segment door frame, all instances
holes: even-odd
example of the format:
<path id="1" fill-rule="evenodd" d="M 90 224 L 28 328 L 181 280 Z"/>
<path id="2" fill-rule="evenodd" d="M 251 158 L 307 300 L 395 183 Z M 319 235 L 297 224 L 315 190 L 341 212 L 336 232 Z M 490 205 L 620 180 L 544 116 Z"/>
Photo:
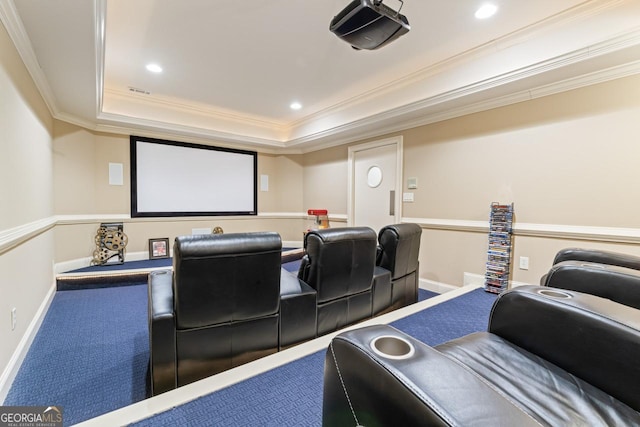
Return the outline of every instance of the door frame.
<path id="1" fill-rule="evenodd" d="M 394 202 L 395 208 L 394 223 L 399 223 L 402 216 L 402 201 L 403 175 L 403 137 L 402 135 L 348 147 L 348 194 L 347 217 L 347 226 L 354 226 L 354 216 L 356 203 L 355 196 L 355 157 L 358 152 L 389 145 L 395 145 L 396 149 L 396 166 L 395 189 L 395 198 Z"/>

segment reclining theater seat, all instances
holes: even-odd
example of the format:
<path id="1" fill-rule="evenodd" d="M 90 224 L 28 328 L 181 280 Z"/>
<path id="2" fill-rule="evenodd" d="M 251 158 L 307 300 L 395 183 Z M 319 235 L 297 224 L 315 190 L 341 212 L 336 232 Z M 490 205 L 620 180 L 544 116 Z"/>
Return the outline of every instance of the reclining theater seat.
<path id="1" fill-rule="evenodd" d="M 637 270 L 640 270 L 640 257 L 632 255 L 595 249 L 575 248 L 565 248 L 557 252 L 551 266 L 568 261 L 582 261 L 582 262 L 616 266 Z M 540 279 L 540 284 L 544 286 L 547 280 L 546 274 Z"/>
<path id="2" fill-rule="evenodd" d="M 614 252 L 593 249 L 573 248 L 566 248 L 559 251 L 555 256 L 553 263 L 553 265 L 566 261 L 581 261 L 585 262 L 610 265 L 640 270 L 640 257 Z"/>
<path id="3" fill-rule="evenodd" d="M 418 298 L 419 268 L 419 252 L 422 228 L 418 225 L 411 223 L 384 226 L 380 231 L 378 237 L 379 244 L 376 265 L 391 272 L 391 286 L 386 288 L 375 282 L 374 289 L 373 315 L 377 315 L 385 311 L 394 310 L 416 302 Z"/>
<path id="4" fill-rule="evenodd" d="M 317 294 L 317 336 L 323 335 L 372 316 L 372 283 L 376 253 L 376 233 L 369 227 L 349 227 L 308 231 L 304 239 L 305 255 L 302 260 L 298 274 L 299 278 L 316 290 Z"/>
<path id="5" fill-rule="evenodd" d="M 640 271 L 635 269 L 611 265 L 579 261 L 562 261 L 552 266 L 549 272 L 545 275 L 541 284 L 549 287 L 566 289 L 590 294 L 609 299 L 640 310 Z"/>
<path id="6" fill-rule="evenodd" d="M 150 374 L 152 394 L 157 394 L 195 381 L 278 351 L 279 339 L 279 314 L 281 267 L 281 238 L 276 232 L 183 236 L 175 239 L 173 262 L 173 275 L 169 271 L 153 272 L 149 277 Z"/>
<path id="7" fill-rule="evenodd" d="M 474 333 L 434 347 L 429 346 L 387 325 L 378 325 L 342 333 L 333 339 L 325 357 L 323 426 L 356 425 L 355 417 L 360 425 L 453 426 L 640 426 L 640 311 L 593 295 L 536 286 L 522 286 L 501 294 L 493 305 L 487 332 Z"/>

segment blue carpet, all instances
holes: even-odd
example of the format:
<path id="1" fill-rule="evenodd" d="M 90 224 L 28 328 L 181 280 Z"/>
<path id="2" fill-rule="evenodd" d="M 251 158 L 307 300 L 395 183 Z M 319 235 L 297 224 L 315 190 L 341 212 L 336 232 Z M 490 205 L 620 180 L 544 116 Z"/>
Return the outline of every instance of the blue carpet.
<path id="1" fill-rule="evenodd" d="M 250 425 L 263 426 L 320 426 L 322 414 L 322 391 L 324 356 L 325 352 L 321 351 L 301 359 L 206 396 L 200 398 L 134 424 L 132 426 L 242 426 Z M 431 345 L 435 345 L 472 332 L 486 330 L 490 308 L 496 296 L 479 289 L 393 323 L 392 326 L 418 337 Z"/>
<path id="2" fill-rule="evenodd" d="M 419 288 L 418 291 L 418 301 L 422 301 L 435 296 L 439 295 L 439 294 Z"/>
<path id="3" fill-rule="evenodd" d="M 497 295 L 486 292 L 482 289 L 478 289 L 453 299 L 394 322 L 391 325 L 427 344 L 433 346 L 455 338 L 463 336 L 474 332 L 487 330 L 490 311 L 491 306 L 496 299 Z M 427 292 L 421 289 L 420 293 Z"/>
<path id="4" fill-rule="evenodd" d="M 120 288 L 108 288 L 57 292 L 3 405 L 63 406 L 65 425 L 74 424 L 145 399 L 145 385 L 148 356 L 147 288 L 143 284 Z M 144 421 L 137 425 L 198 425 L 231 426 L 255 424 L 260 425 L 320 425 L 323 363 L 324 352 L 319 352 L 280 368 L 268 372 Z M 393 324 L 432 345 L 486 327 L 490 305 L 496 296 L 480 291 L 476 291 Z M 436 294 L 420 289 L 420 301 Z"/>
<path id="5" fill-rule="evenodd" d="M 298 273 L 301 262 L 300 258 L 299 260 L 297 260 L 282 264 L 282 268 L 283 268 L 288 271 L 296 274 Z"/>
<path id="6" fill-rule="evenodd" d="M 40 328 L 4 402 L 8 406 L 63 406 L 65 425 L 70 425 L 131 404 L 145 398 L 145 377 L 148 358 L 147 285 L 137 285 L 124 288 L 110 288 L 57 292 Z"/>

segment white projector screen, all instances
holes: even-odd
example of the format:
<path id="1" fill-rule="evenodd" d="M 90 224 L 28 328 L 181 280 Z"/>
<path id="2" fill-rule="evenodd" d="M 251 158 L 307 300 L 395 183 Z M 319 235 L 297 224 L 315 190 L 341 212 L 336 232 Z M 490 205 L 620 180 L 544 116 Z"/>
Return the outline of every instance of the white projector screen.
<path id="1" fill-rule="evenodd" d="M 131 217 L 241 215 L 257 215 L 257 153 L 253 152 L 132 136 L 130 140 L 131 160 Z"/>

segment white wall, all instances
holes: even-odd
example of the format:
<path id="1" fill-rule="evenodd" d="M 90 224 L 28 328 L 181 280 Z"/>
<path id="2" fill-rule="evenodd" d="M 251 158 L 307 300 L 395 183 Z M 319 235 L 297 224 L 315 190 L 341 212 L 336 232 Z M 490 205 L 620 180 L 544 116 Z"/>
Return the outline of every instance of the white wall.
<path id="1" fill-rule="evenodd" d="M 52 120 L 47 108 L 38 92 L 3 26 L 0 25 L 0 343 L 0 391 L 9 374 L 6 370 L 38 309 L 53 286 L 53 232 L 45 224 L 50 224 L 53 213 L 52 158 Z M 16 309 L 18 323 L 12 331 L 10 311 Z M 22 236 L 19 243 L 15 239 L 16 234 Z M 33 236 L 28 230 L 37 230 Z"/>
<path id="2" fill-rule="evenodd" d="M 640 174 L 637 164 L 640 157 L 640 119 L 640 76 L 632 76 L 525 102 L 382 136 L 375 140 L 402 134 L 404 149 L 404 191 L 414 192 L 414 203 L 403 203 L 403 221 L 418 221 L 423 227 L 420 272 L 421 280 L 435 284 L 462 286 L 465 272 L 483 275 L 488 244 L 487 227 L 491 202 L 514 203 L 516 216 L 515 261 L 522 255 L 530 258 L 530 270 L 513 269 L 512 280 L 524 283 L 536 283 L 549 268 L 554 255 L 561 248 L 572 246 L 594 247 L 640 255 L 640 191 Z M 346 213 L 347 147 L 337 147 L 305 155 L 304 205 L 315 203 L 327 206 L 335 213 Z M 409 177 L 418 179 L 418 190 L 408 190 L 406 182 Z"/>

